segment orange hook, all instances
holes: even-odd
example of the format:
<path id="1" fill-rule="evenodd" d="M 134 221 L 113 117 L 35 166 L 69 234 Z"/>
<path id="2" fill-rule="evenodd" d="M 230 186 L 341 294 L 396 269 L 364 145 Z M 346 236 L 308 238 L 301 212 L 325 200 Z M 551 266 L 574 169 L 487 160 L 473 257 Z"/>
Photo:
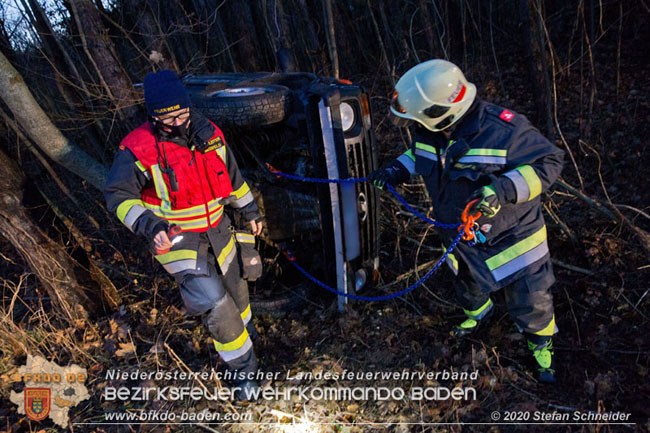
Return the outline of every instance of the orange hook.
<path id="1" fill-rule="evenodd" d="M 461 217 L 462 224 L 458 227 L 458 231 L 463 233 L 462 239 L 465 241 L 470 241 L 474 239 L 474 234 L 472 230 L 475 223 L 482 215 L 480 211 L 473 215 L 469 215 L 469 211 L 474 205 L 481 200 L 477 198 L 469 202 L 463 211 Z"/>

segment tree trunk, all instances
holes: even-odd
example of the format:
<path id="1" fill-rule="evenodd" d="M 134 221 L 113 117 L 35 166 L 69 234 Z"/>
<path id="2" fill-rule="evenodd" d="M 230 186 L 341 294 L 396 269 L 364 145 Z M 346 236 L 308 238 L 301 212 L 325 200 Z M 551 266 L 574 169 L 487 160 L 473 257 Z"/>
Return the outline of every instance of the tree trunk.
<path id="1" fill-rule="evenodd" d="M 230 3 L 230 9 L 229 13 L 231 34 L 236 43 L 235 47 L 239 60 L 239 64 L 242 68 L 244 72 L 256 72 L 257 69 L 256 58 L 257 60 L 256 49 L 253 38 L 254 34 L 254 24 L 251 20 L 250 11 L 250 7 L 247 2 L 241 0 Z"/>
<path id="2" fill-rule="evenodd" d="M 112 43 L 104 26 L 97 8 L 91 0 L 69 0 L 73 13 L 73 17 L 76 21 L 83 47 L 89 59 L 93 65 L 102 85 L 117 109 L 118 113 L 123 120 L 132 119 L 138 115 L 138 110 L 135 104 L 138 99 L 134 91 L 132 83 L 126 73 L 122 68 L 113 48 Z"/>
<path id="3" fill-rule="evenodd" d="M 322 0 L 325 21 L 325 25 L 328 45 L 330 56 L 332 77 L 339 79 L 339 65 L 335 34 L 333 14 L 332 5 L 331 0 Z"/>
<path id="4" fill-rule="evenodd" d="M 34 223 L 22 204 L 22 184 L 25 176 L 21 172 L 4 152 L 0 151 L 0 232 L 16 249 L 42 284 L 56 310 L 70 320 L 87 319 L 87 312 L 85 307 L 92 304 L 83 289 L 77 282 L 71 261 L 64 249 L 49 238 Z"/>
<path id="5" fill-rule="evenodd" d="M 107 168 L 100 164 L 70 141 L 55 127 L 36 101 L 26 85 L 22 77 L 11 64 L 4 55 L 0 54 L 0 97 L 11 110 L 18 122 L 32 140 L 52 159 L 87 181 L 98 189 L 102 189 L 106 177 L 108 173 Z"/>
<path id="6" fill-rule="evenodd" d="M 312 65 L 312 72 L 322 75 L 327 64 L 327 58 L 324 50 L 322 50 L 319 42 L 317 33 L 314 27 L 313 21 L 310 17 L 308 8 L 305 0 L 297 0 L 298 7 L 300 11 L 299 15 L 304 20 L 304 24 L 306 56 Z"/>
<path id="7" fill-rule="evenodd" d="M 162 69 L 170 69 L 178 72 L 179 68 L 172 54 L 168 49 L 164 35 L 148 1 L 136 0 L 124 0 L 125 9 L 134 17 L 136 26 L 145 45 L 145 49 L 149 56 L 149 60 L 152 64 L 156 64 Z"/>
<path id="8" fill-rule="evenodd" d="M 534 99 L 537 107 L 536 122 L 544 124 L 547 132 L 552 131 L 551 102 L 550 93 L 545 85 L 548 81 L 544 69 L 544 63 L 542 57 L 544 54 L 543 47 L 538 44 L 540 31 L 538 18 L 531 7 L 530 2 L 536 0 L 520 0 L 520 15 L 522 30 L 522 35 L 523 49 Z"/>

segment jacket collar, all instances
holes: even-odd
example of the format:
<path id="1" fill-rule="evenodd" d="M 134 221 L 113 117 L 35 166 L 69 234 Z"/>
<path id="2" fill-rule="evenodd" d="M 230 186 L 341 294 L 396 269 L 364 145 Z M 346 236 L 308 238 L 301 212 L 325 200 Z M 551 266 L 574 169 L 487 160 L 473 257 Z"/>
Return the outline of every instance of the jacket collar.
<path id="1" fill-rule="evenodd" d="M 483 120 L 485 103 L 482 99 L 477 96 L 468 110 L 452 132 L 450 136 L 451 139 L 455 140 L 476 134 L 480 128 L 482 118 Z"/>

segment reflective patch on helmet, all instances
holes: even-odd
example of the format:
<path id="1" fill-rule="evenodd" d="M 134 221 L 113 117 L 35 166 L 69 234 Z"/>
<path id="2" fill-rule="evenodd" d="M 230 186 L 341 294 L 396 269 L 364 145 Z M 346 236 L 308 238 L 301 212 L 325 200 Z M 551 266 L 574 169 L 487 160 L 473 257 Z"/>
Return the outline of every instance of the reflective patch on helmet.
<path id="1" fill-rule="evenodd" d="M 514 113 L 504 109 L 500 115 L 499 116 L 501 119 L 507 122 L 510 122 L 514 117 Z"/>
<path id="2" fill-rule="evenodd" d="M 460 101 L 464 97 L 466 90 L 466 86 L 461 83 L 463 82 L 459 81 L 454 91 L 447 100 L 450 103 L 455 103 Z"/>

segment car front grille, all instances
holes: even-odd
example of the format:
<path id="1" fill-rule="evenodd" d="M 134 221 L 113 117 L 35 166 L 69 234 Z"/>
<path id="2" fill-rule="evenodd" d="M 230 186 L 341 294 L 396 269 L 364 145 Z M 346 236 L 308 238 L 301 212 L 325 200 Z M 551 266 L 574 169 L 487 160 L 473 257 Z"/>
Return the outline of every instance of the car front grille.
<path id="1" fill-rule="evenodd" d="M 368 182 L 356 183 L 356 191 L 359 208 L 359 229 L 361 249 L 361 257 L 364 262 L 377 257 L 378 215 L 378 197 L 375 188 Z M 355 142 L 347 144 L 348 163 L 348 170 L 351 177 L 361 178 L 366 177 L 369 173 L 375 169 L 373 156 L 374 152 L 374 148 L 372 140 L 365 136 L 362 141 Z M 365 198 L 365 206 L 362 204 Z"/>

